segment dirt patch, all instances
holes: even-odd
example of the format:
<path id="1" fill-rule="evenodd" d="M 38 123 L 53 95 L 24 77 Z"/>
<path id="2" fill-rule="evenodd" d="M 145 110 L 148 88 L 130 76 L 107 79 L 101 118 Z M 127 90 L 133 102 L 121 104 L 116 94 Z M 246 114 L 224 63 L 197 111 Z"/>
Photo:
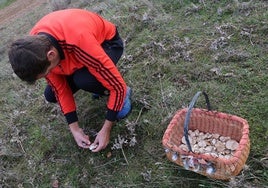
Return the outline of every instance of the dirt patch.
<path id="1" fill-rule="evenodd" d="M 18 0 L 1 10 L 0 11 L 0 24 L 11 21 L 26 12 L 34 9 L 41 4 L 46 2 L 46 0 L 37 0 L 39 1 L 33 0 Z"/>

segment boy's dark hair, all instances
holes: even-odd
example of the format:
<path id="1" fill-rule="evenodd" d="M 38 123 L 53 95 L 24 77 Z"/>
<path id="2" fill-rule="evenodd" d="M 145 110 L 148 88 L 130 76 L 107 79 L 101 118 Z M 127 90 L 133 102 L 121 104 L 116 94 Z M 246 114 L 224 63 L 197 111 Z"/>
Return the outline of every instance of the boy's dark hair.
<path id="1" fill-rule="evenodd" d="M 44 73 L 47 69 L 49 67 L 50 63 L 47 58 L 47 52 L 51 49 L 51 45 L 49 41 L 46 37 L 46 36 L 37 35 L 35 36 L 27 36 L 23 38 L 17 40 L 12 43 L 9 50 L 8 54 L 10 63 L 11 63 L 12 68 L 17 76 L 22 80 L 27 82 L 30 84 L 34 83 L 37 79 L 37 75 Z"/>

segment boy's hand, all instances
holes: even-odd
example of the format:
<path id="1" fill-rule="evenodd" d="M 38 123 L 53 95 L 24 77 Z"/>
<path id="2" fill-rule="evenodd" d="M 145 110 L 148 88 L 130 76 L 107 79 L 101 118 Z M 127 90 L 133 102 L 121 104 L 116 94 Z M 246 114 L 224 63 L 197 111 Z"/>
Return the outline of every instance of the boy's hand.
<path id="1" fill-rule="evenodd" d="M 98 146 L 94 149 L 92 149 L 92 152 L 97 152 L 107 147 L 108 144 L 110 140 L 110 133 L 113 123 L 113 122 L 106 120 L 102 128 L 97 135 L 95 140 L 93 144 L 91 145 L 96 145 Z"/>
<path id="2" fill-rule="evenodd" d="M 69 126 L 71 131 L 76 142 L 78 146 L 83 148 L 88 149 L 91 143 L 89 139 L 89 136 L 84 134 L 83 130 L 78 126 L 78 122 L 73 122 L 75 123 L 69 124 Z"/>

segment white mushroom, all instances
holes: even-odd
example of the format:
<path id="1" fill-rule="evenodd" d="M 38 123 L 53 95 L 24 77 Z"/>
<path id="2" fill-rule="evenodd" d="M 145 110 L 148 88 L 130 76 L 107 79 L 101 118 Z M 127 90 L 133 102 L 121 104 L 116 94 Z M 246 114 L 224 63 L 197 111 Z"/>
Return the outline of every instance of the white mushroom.
<path id="1" fill-rule="evenodd" d="M 205 140 L 201 140 L 198 144 L 199 147 L 205 147 L 207 144 Z"/>
<path id="2" fill-rule="evenodd" d="M 221 136 L 220 134 L 214 133 L 205 133 L 200 131 L 196 129 L 197 130 L 190 130 L 188 131 L 189 141 L 193 151 L 194 152 L 198 154 L 202 153 L 203 154 L 208 154 L 214 157 L 219 157 L 228 159 L 234 155 L 235 150 L 239 147 L 239 143 L 237 141 L 233 140 L 228 136 Z M 184 135 L 181 140 L 182 144 L 179 146 L 181 150 L 188 152 L 189 150 L 186 144 L 186 141 Z"/>
<path id="3" fill-rule="evenodd" d="M 217 151 L 219 152 L 223 152 L 226 148 L 225 149 L 225 144 L 219 141 L 217 142 L 216 142 L 215 146 Z"/>
<path id="4" fill-rule="evenodd" d="M 197 128 L 194 132 L 197 137 L 199 134 L 199 130 Z"/>
<path id="5" fill-rule="evenodd" d="M 177 153 L 173 153 L 172 156 L 172 160 L 175 161 L 178 159 L 178 154 Z"/>
<path id="6" fill-rule="evenodd" d="M 185 144 L 181 144 L 179 147 L 180 149 L 186 152 L 190 151 L 189 150 L 188 148 Z"/>
<path id="7" fill-rule="evenodd" d="M 226 148 L 234 151 L 238 148 L 239 145 L 237 141 L 233 140 L 228 140 L 226 143 Z"/>
<path id="8" fill-rule="evenodd" d="M 186 140 L 184 135 L 181 140 L 183 144 L 186 144 Z"/>
<path id="9" fill-rule="evenodd" d="M 211 152 L 213 149 L 213 147 L 211 146 L 207 146 L 205 149 L 206 152 Z"/>
<path id="10" fill-rule="evenodd" d="M 216 139 L 217 139 L 221 136 L 218 134 L 212 134 L 212 137 Z"/>
<path id="11" fill-rule="evenodd" d="M 89 146 L 89 150 L 93 150 L 97 148 L 98 145 L 92 144 Z"/>
<path id="12" fill-rule="evenodd" d="M 210 142 L 211 145 L 215 145 L 217 141 L 215 138 L 212 138 L 212 140 Z"/>

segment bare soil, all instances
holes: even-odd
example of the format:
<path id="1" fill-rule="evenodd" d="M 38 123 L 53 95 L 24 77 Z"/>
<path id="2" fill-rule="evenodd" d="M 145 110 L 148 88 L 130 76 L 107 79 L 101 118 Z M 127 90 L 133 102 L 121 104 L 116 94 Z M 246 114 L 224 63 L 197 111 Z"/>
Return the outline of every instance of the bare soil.
<path id="1" fill-rule="evenodd" d="M 0 11 L 0 24 L 3 24 L 7 22 L 10 22 L 26 12 L 34 9 L 38 6 L 47 1 L 45 0 L 37 0 L 39 1 L 33 0 L 17 0 L 10 5 L 1 10 Z"/>

